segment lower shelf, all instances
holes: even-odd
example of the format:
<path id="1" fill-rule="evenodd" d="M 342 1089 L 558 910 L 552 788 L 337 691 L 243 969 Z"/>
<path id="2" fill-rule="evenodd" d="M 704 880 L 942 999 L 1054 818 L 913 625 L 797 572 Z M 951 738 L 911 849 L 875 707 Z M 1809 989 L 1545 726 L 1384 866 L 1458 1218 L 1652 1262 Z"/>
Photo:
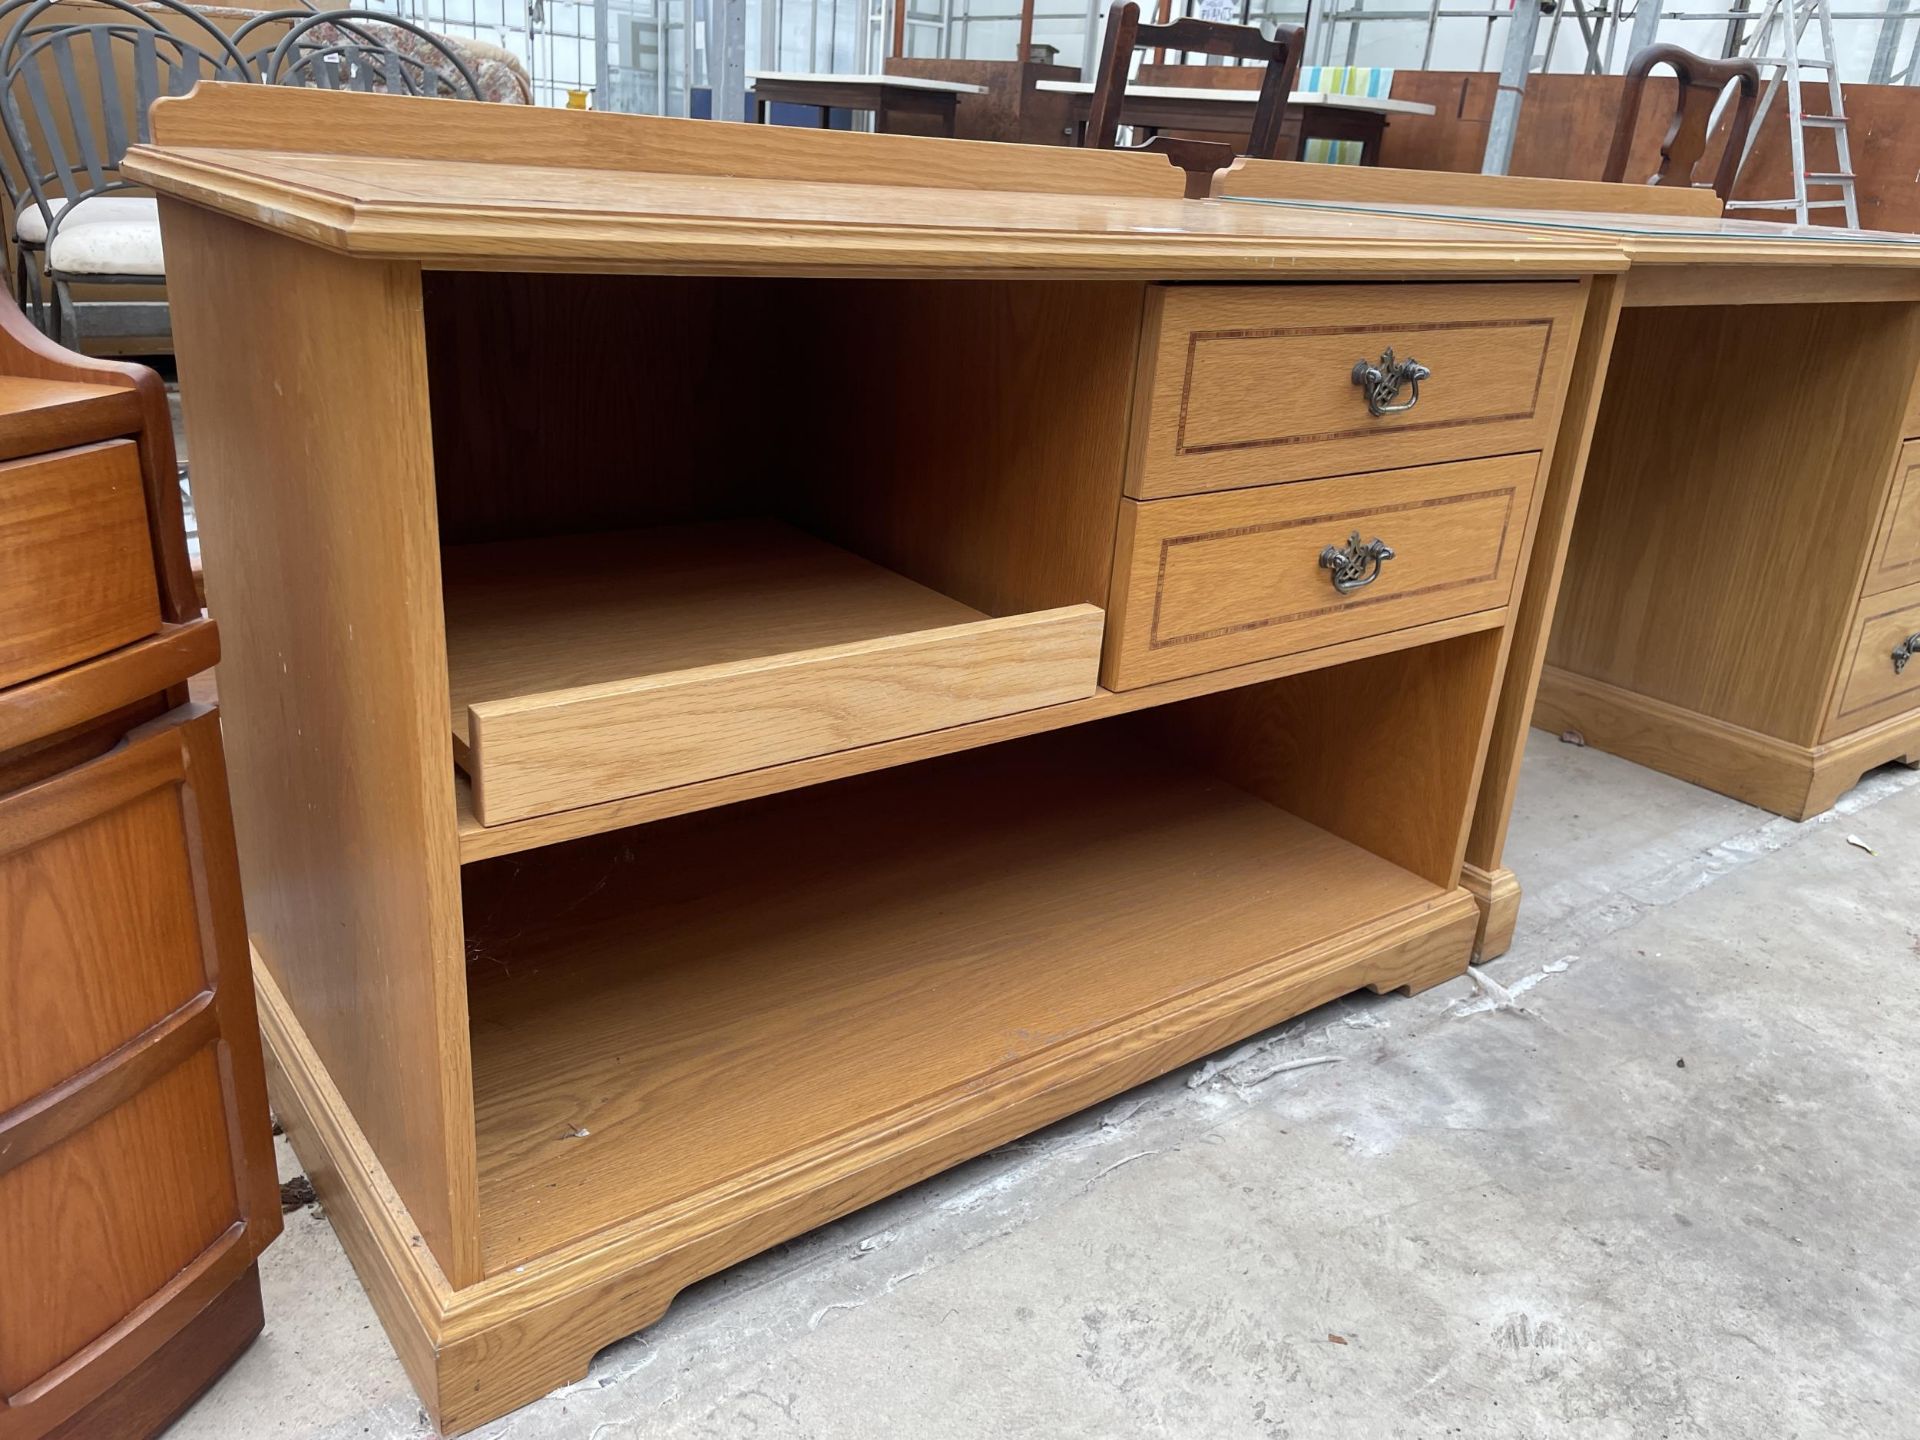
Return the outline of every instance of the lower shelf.
<path id="1" fill-rule="evenodd" d="M 469 866 L 464 872 L 483 1254 L 493 1274 L 624 1220 L 699 1206 L 914 1122 L 932 1107 L 971 1103 L 990 1110 L 1004 1076 L 1082 1046 L 1088 1069 L 1121 1053 L 1128 1025 L 1167 1023 L 1194 997 L 1271 977 L 1398 917 L 1462 899 L 1134 738 L 1120 723 L 1048 735 Z"/>

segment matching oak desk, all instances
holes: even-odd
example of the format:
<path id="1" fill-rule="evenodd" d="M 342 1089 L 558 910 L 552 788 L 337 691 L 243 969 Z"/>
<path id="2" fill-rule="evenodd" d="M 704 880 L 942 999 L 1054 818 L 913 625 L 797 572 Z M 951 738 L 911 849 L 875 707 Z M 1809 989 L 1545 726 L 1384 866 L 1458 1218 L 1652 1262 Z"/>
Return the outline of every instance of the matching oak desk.
<path id="1" fill-rule="evenodd" d="M 1920 575 L 1920 237 L 1720 219 L 1712 193 L 1404 172 L 1338 177 L 1322 168 L 1243 162 L 1215 191 L 1372 214 L 1467 221 L 1491 232 L 1616 244 L 1632 269 L 1594 284 L 1556 454 L 1467 859 L 1467 880 L 1489 909 L 1482 954 L 1501 954 L 1511 937 L 1520 889 L 1501 858 L 1526 725 L 1581 733 L 1589 744 L 1797 819 L 1826 809 L 1868 769 L 1920 753 Z M 1623 213 L 1622 197 L 1650 213 Z"/>
<path id="2" fill-rule="evenodd" d="M 211 605 L 227 636 L 220 681 L 269 1069 L 278 1111 L 435 1422 L 465 1430 L 584 1373 L 595 1350 L 659 1317 L 679 1288 L 734 1261 L 1343 992 L 1422 988 L 1464 971 L 1480 920 L 1460 869 L 1569 380 L 1624 259 L 1613 239 L 1179 198 L 1185 178 L 1157 156 L 790 130 L 251 87 L 207 87 L 154 107 L 154 137 L 126 169 L 159 190 Z M 795 366 L 735 368 L 743 333 L 794 337 Z"/>

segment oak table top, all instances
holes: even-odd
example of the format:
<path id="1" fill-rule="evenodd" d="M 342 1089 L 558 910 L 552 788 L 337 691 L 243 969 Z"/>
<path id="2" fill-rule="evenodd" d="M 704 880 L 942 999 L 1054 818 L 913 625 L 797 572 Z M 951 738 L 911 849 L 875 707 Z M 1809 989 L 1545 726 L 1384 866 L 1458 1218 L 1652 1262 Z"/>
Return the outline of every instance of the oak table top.
<path id="1" fill-rule="evenodd" d="M 161 192 L 352 257 L 415 259 L 430 267 L 699 273 L 1103 276 L 1114 278 L 1306 278 L 1345 275 L 1582 275 L 1620 270 L 1625 262 L 1612 238 L 1526 233 L 1405 215 L 1182 200 L 1182 174 L 1159 156 L 757 127 L 750 155 L 727 124 L 545 110 L 505 117 L 479 105 L 422 121 L 409 100 L 203 84 L 193 95 L 156 104 L 153 143 L 129 151 L 125 173 Z M 408 107 L 382 124 L 387 106 Z"/>

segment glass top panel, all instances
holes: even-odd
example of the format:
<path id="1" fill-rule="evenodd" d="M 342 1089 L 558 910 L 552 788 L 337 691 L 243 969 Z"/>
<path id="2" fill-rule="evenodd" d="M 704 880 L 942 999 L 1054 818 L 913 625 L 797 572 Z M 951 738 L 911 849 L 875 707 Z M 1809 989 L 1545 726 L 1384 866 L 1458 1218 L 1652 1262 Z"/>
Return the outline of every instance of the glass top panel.
<path id="1" fill-rule="evenodd" d="M 1676 239 L 1751 240 L 1757 243 L 1780 241 L 1910 247 L 1920 251 L 1920 236 L 1893 232 L 1857 231 L 1821 225 L 1670 215 L 1361 202 L 1224 195 L 1218 198 L 1244 203 L 1308 209 L 1385 214 L 1424 219 L 1507 225 L 1598 235 L 1622 235 Z"/>

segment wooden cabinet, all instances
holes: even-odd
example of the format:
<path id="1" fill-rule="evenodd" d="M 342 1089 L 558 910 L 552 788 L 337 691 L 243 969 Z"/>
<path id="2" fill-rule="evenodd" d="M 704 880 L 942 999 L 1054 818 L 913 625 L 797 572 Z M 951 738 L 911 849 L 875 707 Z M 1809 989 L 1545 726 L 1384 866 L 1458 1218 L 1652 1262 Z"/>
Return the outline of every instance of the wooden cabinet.
<path id="1" fill-rule="evenodd" d="M 177 524 L 146 477 L 172 482 L 172 442 L 157 378 L 55 351 L 11 309 L 0 313 L 0 365 L 117 378 L 121 388 L 42 376 L 31 388 L 33 413 L 19 425 L 0 415 L 0 437 L 33 438 L 55 448 L 0 465 L 0 938 L 0 1438 L 105 1437 L 128 1440 L 157 1433 L 249 1342 L 262 1323 L 255 1258 L 281 1226 L 218 717 L 185 703 L 185 681 L 218 653 L 215 632 L 160 557 L 184 558 Z M 58 391 L 71 382 L 76 405 L 63 416 Z M 105 404 L 96 390 L 131 397 L 126 405 Z"/>
<path id="2" fill-rule="evenodd" d="M 220 672 L 274 1103 L 435 1422 L 462 1431 L 583 1374 L 595 1349 L 652 1322 L 697 1278 L 1340 993 L 1423 987 L 1464 972 L 1478 916 L 1459 866 L 1545 459 L 1593 256 L 1574 244 L 1523 257 L 1474 236 L 1290 214 L 1191 207 L 1161 159 L 853 135 L 791 136 L 731 127 L 237 86 L 156 106 L 156 143 L 127 162 L 159 189 L 212 607 L 238 617 Z M 1342 405 L 1339 437 L 1174 458 L 1173 491 L 1126 487 L 1157 464 L 1168 315 L 1187 329 L 1306 327 L 1253 363 L 1309 405 Z M 1490 386 L 1422 391 L 1426 430 L 1369 411 L 1349 372 L 1392 342 Z M 1296 407 L 1213 376 L 1189 398 L 1242 406 L 1216 433 L 1288 438 Z M 1339 587 L 1318 555 L 1358 530 L 1401 548 L 1373 589 Z M 1180 536 L 1161 619 L 1189 643 L 1153 648 L 1148 582 L 1115 587 Z M 805 336 L 805 365 L 739 368 L 732 336 Z M 352 135 L 340 154 L 280 154 Z"/>

